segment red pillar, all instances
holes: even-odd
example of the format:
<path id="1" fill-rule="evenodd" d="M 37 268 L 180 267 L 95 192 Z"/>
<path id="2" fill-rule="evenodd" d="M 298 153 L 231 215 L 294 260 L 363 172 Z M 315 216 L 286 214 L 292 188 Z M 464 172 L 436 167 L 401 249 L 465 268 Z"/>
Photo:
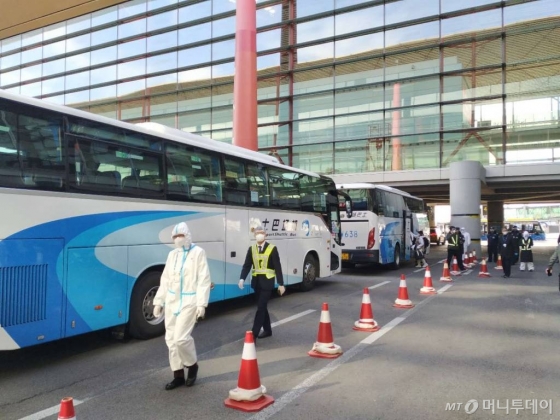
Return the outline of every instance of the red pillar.
<path id="1" fill-rule="evenodd" d="M 252 150 L 258 150 L 257 121 L 257 74 L 256 51 L 256 0 L 236 0 L 236 34 L 235 57 L 234 96 L 233 123 L 233 144 L 242 147 Z"/>
<path id="2" fill-rule="evenodd" d="M 400 123 L 401 109 L 392 112 L 392 157 L 392 170 L 402 170 L 401 140 L 399 136 L 400 134 Z M 392 108 L 400 108 L 400 84 L 395 82 L 393 90 L 393 99 Z"/>

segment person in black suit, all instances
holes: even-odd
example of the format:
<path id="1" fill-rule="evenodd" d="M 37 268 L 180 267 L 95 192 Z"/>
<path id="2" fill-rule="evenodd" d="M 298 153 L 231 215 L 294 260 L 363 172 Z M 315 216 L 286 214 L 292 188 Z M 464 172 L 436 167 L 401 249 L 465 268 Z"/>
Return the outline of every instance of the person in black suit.
<path id="1" fill-rule="evenodd" d="M 504 273 L 503 278 L 509 278 L 511 274 L 511 266 L 514 258 L 515 250 L 518 249 L 518 244 L 517 240 L 513 237 L 511 232 L 504 227 L 502 234 L 499 239 L 499 252 L 502 258 L 502 264 Z"/>
<path id="2" fill-rule="evenodd" d="M 282 271 L 279 254 L 277 248 L 273 245 L 265 241 L 266 237 L 266 232 L 262 226 L 259 226 L 254 229 L 256 244 L 249 247 L 241 273 L 238 285 L 240 289 L 243 289 L 245 279 L 252 269 L 251 286 L 254 290 L 258 302 L 252 330 L 254 338 L 265 338 L 272 335 L 270 318 L 267 305 L 275 285 L 275 278 L 279 286 L 278 291 L 281 296 L 285 293 Z"/>

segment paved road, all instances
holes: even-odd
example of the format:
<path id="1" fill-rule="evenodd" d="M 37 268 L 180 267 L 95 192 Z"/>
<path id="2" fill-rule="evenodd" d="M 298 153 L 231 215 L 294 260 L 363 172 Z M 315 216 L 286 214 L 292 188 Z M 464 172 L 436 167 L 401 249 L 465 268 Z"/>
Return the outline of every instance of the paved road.
<path id="1" fill-rule="evenodd" d="M 115 341 L 105 333 L 96 333 L 0 355 L 0 416 L 1 420 L 22 419 L 56 419 L 60 400 L 64 395 L 76 398 L 77 419 L 214 419 L 219 418 L 286 419 L 484 419 L 492 417 L 541 418 L 560 418 L 560 399 L 557 395 L 560 384 L 560 321 L 557 276 L 547 277 L 543 269 L 553 248 L 541 247 L 535 250 L 537 272 L 519 273 L 515 265 L 512 278 L 505 280 L 490 266 L 492 278 L 478 279 L 478 265 L 471 274 L 456 278 L 451 287 L 434 296 L 419 295 L 425 272 L 416 270 L 410 264 L 397 271 L 359 267 L 322 281 L 309 294 L 290 291 L 287 296 L 273 299 L 270 304 L 271 317 L 278 323 L 271 337 L 258 343 L 257 351 L 261 380 L 276 400 L 272 406 L 254 415 L 234 411 L 223 406 L 228 390 L 236 386 L 244 333 L 250 327 L 255 308 L 251 297 L 210 306 L 206 320 L 194 331 L 202 369 L 195 387 L 166 391 L 162 388 L 170 378 L 164 339 Z M 343 347 L 344 355 L 336 360 L 315 359 L 306 355 L 316 337 L 322 301 L 329 303 L 335 342 Z M 382 330 L 372 334 L 352 331 L 352 326 L 359 316 L 363 287 L 370 287 L 375 319 L 382 325 Z M 400 273 L 406 274 L 409 294 L 416 306 L 413 310 L 401 310 L 391 307 L 397 296 Z M 445 286 L 437 280 L 441 276 L 444 248 L 433 247 L 429 259 L 436 288 Z M 519 401 L 523 407 L 517 416 L 511 407 Z M 537 400 L 536 416 L 528 405 Z M 540 408 L 551 399 L 554 408 Z"/>

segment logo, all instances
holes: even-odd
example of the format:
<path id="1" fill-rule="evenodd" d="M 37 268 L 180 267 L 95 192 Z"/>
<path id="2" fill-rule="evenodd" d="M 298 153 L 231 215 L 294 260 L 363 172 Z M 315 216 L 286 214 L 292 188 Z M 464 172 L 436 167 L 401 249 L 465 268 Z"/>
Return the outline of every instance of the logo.
<path id="1" fill-rule="evenodd" d="M 309 236 L 310 234 L 310 224 L 308 220 L 304 220 L 302 223 L 302 230 L 306 233 L 305 236 Z"/>

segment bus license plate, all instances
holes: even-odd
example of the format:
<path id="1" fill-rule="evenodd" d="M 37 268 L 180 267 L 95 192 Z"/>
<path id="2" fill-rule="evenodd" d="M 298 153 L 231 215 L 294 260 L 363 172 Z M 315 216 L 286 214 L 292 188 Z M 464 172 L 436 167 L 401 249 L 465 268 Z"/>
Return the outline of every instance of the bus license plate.
<path id="1" fill-rule="evenodd" d="M 351 259 L 349 257 L 349 253 L 342 253 L 342 260 L 347 260 Z"/>

